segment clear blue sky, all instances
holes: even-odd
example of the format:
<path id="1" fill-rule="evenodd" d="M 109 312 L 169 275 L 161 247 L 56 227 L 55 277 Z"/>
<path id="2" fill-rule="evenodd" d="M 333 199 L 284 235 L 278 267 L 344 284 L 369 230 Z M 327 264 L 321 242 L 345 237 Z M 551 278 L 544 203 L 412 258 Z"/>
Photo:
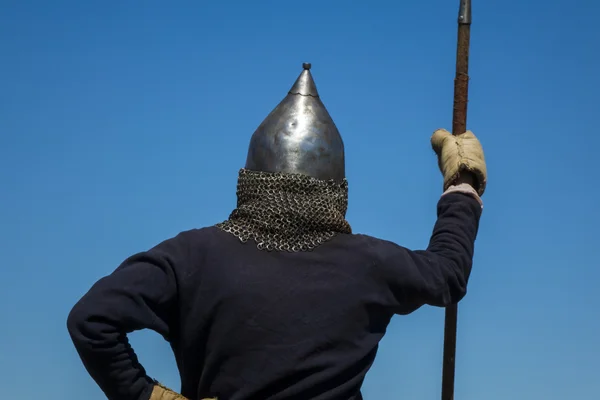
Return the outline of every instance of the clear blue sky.
<path id="1" fill-rule="evenodd" d="M 319 92 L 345 139 L 350 194 L 349 219 L 355 231 L 381 237 L 415 249 L 426 247 L 435 219 L 435 206 L 441 190 L 441 178 L 428 139 L 436 127 L 451 127 L 451 118 L 458 0 L 348 2 L 344 1 L 126 1 L 1 1 L 0 24 L 0 256 L 3 274 L 0 283 L 0 383 L 3 398 L 101 400 L 103 395 L 87 375 L 69 339 L 65 323 L 70 308 L 96 280 L 112 271 L 124 258 L 187 229 L 210 225 L 225 219 L 235 204 L 236 175 L 243 165 L 251 133 L 288 91 L 305 61 L 311 62 Z M 482 139 L 488 161 L 489 183 L 469 291 L 460 308 L 455 397 L 460 400 L 594 400 L 600 398 L 600 339 L 599 182 L 593 158 L 599 149 L 600 35 L 597 20 L 600 4 L 594 0 L 494 2 L 473 0 L 469 126 Z M 439 399 L 444 310 L 426 307 L 409 316 L 394 319 L 363 389 L 367 399 Z M 152 331 L 132 334 L 132 344 L 151 375 L 176 389 L 180 385 L 168 344 Z"/>

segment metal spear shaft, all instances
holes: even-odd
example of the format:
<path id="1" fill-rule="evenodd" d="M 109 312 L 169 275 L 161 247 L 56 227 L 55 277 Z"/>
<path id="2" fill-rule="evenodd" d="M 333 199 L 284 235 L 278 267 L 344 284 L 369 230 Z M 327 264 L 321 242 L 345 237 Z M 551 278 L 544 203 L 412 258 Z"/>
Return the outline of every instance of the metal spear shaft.
<path id="1" fill-rule="evenodd" d="M 452 135 L 460 135 L 466 131 L 469 75 L 468 76 L 470 41 L 471 9 L 471 0 L 460 0 L 460 4 L 458 22 L 458 31 L 455 80 L 452 131 Z M 447 307 L 445 311 L 444 343 L 443 358 L 442 393 L 442 400 L 454 400 L 455 362 L 457 327 L 457 318 L 458 306 L 455 304 Z M 470 177 L 465 177 L 468 181 Z"/>

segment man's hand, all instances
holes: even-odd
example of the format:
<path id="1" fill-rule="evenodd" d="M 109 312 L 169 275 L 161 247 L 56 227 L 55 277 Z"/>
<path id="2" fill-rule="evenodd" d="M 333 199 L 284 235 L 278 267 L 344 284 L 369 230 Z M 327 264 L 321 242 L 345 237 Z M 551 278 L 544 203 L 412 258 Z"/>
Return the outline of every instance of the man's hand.
<path id="1" fill-rule="evenodd" d="M 189 400 L 181 395 L 171 390 L 166 387 L 159 384 L 155 384 L 151 395 L 149 400 Z"/>
<path id="2" fill-rule="evenodd" d="M 471 131 L 468 131 L 463 134 L 458 136 L 454 136 L 446 130 L 442 129 L 436 130 L 431 138 L 431 144 L 438 157 L 438 165 L 444 177 L 444 191 L 452 185 L 467 183 L 477 191 L 480 196 L 484 193 L 487 182 L 487 169 L 483 150 L 479 141 Z"/>
<path id="3" fill-rule="evenodd" d="M 149 400 L 188 400 L 187 398 L 158 383 L 156 383 L 153 389 L 151 396 Z M 204 400 L 217 400 L 217 398 L 205 398 Z"/>

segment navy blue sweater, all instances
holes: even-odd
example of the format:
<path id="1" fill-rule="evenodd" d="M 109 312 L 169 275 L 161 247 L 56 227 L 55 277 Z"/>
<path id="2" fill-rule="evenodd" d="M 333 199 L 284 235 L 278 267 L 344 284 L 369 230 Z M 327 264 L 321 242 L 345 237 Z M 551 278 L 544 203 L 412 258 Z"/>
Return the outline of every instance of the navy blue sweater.
<path id="1" fill-rule="evenodd" d="M 112 274 L 99 280 L 72 309 L 67 324 L 72 339 L 87 370 L 110 400 L 148 400 L 154 383 L 140 364 L 127 340 L 127 333 L 141 329 L 151 329 L 161 334 L 171 344 L 181 376 L 181 393 L 192 400 L 214 396 L 222 400 L 307 399 L 338 400 L 361 399 L 360 387 L 374 360 L 378 346 L 393 315 L 410 313 L 424 305 L 443 306 L 458 302 L 466 293 L 481 210 L 479 203 L 467 195 L 453 193 L 442 197 L 438 204 L 438 217 L 428 248 L 422 251 L 412 251 L 390 242 L 363 235 L 340 235 L 310 252 L 291 253 L 259 251 L 253 241 L 243 244 L 237 238 L 214 227 L 186 231 L 126 260 Z"/>

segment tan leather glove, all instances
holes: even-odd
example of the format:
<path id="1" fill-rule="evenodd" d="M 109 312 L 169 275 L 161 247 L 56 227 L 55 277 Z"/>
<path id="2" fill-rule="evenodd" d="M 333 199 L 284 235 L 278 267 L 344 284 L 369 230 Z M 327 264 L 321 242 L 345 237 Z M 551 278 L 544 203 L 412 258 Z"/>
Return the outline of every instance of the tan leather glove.
<path id="1" fill-rule="evenodd" d="M 444 190 L 447 190 L 451 185 L 456 184 L 461 172 L 467 171 L 473 174 L 477 180 L 472 185 L 481 197 L 485 191 L 487 180 L 487 169 L 483 149 L 479 141 L 471 131 L 468 131 L 463 134 L 458 136 L 454 136 L 445 129 L 437 129 L 431 137 L 431 144 L 438 157 L 438 164 L 444 178 Z"/>
<path id="2" fill-rule="evenodd" d="M 173 391 L 162 385 L 157 383 L 154 387 L 151 395 L 149 400 L 189 400 L 181 395 Z"/>
<path id="3" fill-rule="evenodd" d="M 149 400 L 188 400 L 187 398 L 158 383 L 157 382 L 154 386 L 152 393 Z M 217 398 L 205 398 L 204 400 L 217 400 Z"/>

